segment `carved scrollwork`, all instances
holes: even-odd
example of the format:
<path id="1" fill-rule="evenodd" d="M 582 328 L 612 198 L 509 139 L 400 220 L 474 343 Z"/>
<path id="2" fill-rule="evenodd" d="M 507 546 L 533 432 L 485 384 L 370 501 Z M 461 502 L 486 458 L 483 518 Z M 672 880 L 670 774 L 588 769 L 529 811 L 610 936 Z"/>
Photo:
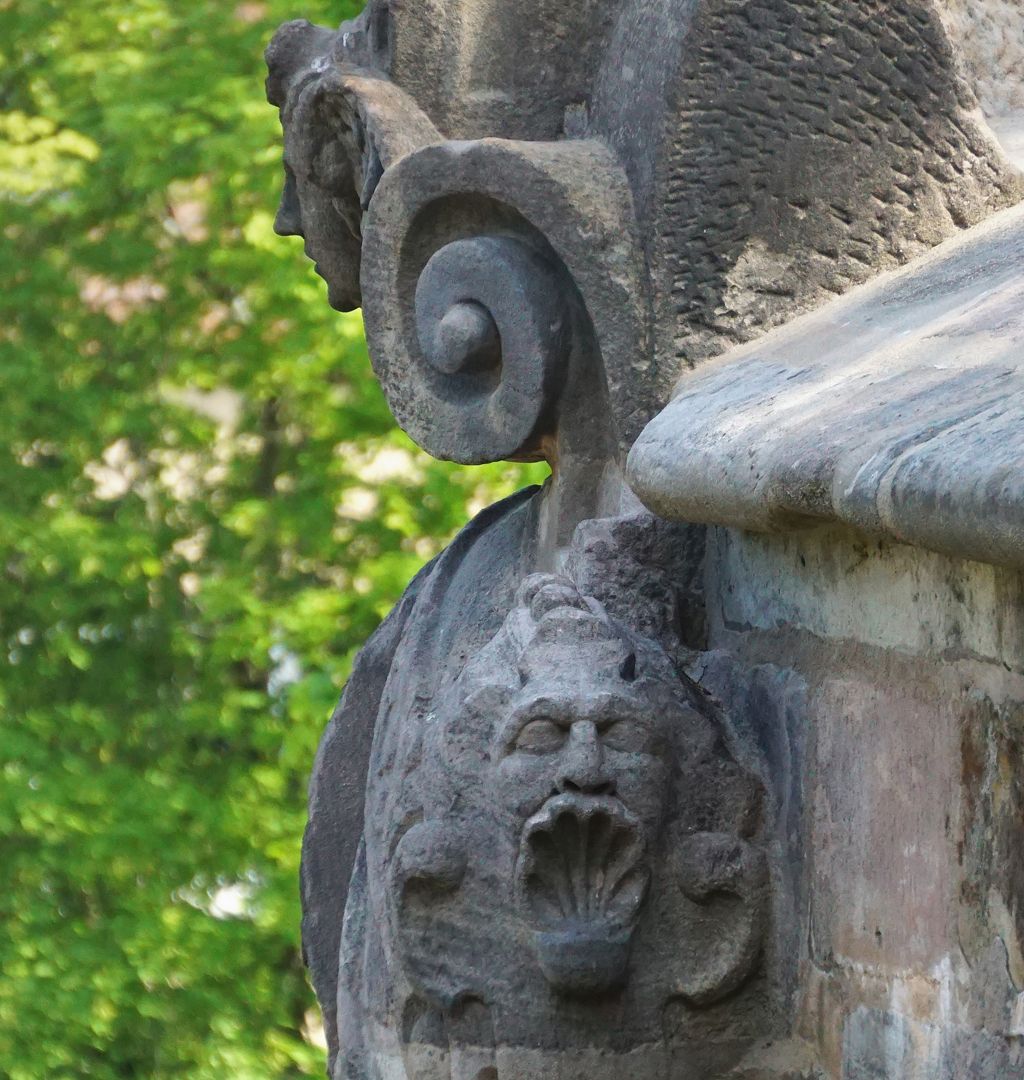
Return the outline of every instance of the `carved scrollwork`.
<path id="1" fill-rule="evenodd" d="M 413 438 L 437 457 L 469 462 L 534 453 L 547 409 L 565 376 L 570 336 L 570 317 L 564 288 L 549 260 L 523 240 L 505 236 L 483 236 L 453 241 L 432 254 L 415 286 L 415 313 L 418 348 L 408 354 L 380 353 L 376 366 L 384 384 L 395 388 L 393 402 L 398 419 Z"/>
<path id="2" fill-rule="evenodd" d="M 732 834 L 704 832 L 679 837 L 671 853 L 670 862 L 681 892 L 692 902 L 708 912 L 717 906 L 726 931 L 709 944 L 706 961 L 697 978 L 676 987 L 680 998 L 692 1006 L 708 1005 L 722 998 L 744 983 L 759 961 L 766 934 L 766 909 L 761 901 L 768 887 L 767 866 L 763 852 L 743 838 Z"/>
<path id="3" fill-rule="evenodd" d="M 560 393 L 578 375 L 593 382 L 624 448 L 651 407 L 641 404 L 644 339 L 642 263 L 633 233 L 632 208 L 624 175 L 605 147 L 590 142 L 526 143 L 489 139 L 466 143 L 441 143 L 409 154 L 384 173 L 365 219 L 362 274 L 364 315 L 372 362 L 397 420 L 422 447 L 435 456 L 470 464 L 506 459 L 532 460 L 550 455 L 545 442 L 557 427 Z"/>

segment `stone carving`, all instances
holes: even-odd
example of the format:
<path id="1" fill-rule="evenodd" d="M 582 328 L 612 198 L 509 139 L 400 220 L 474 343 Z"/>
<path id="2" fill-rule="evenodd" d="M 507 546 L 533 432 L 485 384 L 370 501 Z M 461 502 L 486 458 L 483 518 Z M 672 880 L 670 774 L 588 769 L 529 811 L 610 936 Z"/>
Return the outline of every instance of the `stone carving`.
<path id="1" fill-rule="evenodd" d="M 935 5 L 914 0 L 855 3 L 809 0 L 765 2 L 724 0 L 696 5 L 677 67 L 672 68 L 672 100 L 686 103 L 675 116 L 654 177 L 653 248 L 667 281 L 657 320 L 673 338 L 662 346 L 684 363 L 696 363 L 861 283 L 880 270 L 898 265 L 1021 196 L 1020 181 L 998 156 L 990 133 L 976 120 L 971 93 L 955 75 L 952 51 Z M 673 380 L 682 370 L 678 361 L 668 373 Z"/>
<path id="2" fill-rule="evenodd" d="M 362 235 L 361 220 L 384 169 L 413 148 L 441 139 L 429 120 L 401 90 L 372 71 L 356 66 L 375 51 L 372 35 L 360 29 L 335 33 L 300 20 L 283 26 L 267 49 L 267 98 L 280 109 L 285 134 L 285 182 L 275 227 L 280 234 L 304 237 L 307 253 L 328 285 L 330 305 L 342 311 L 360 306 L 359 270 Z"/>
<path id="3" fill-rule="evenodd" d="M 406 368 L 394 354 L 377 354 L 387 357 L 377 370 L 408 430 L 416 431 L 437 456 L 472 462 L 494 457 L 539 456 L 539 442 L 545 433 L 545 419 L 564 379 L 569 330 L 561 284 L 546 257 L 519 239 L 492 235 L 452 241 L 432 254 L 417 281 L 414 307 L 420 356 Z"/>
<path id="4" fill-rule="evenodd" d="M 373 362 L 394 412 L 408 432 L 434 455 L 470 463 L 506 458 L 535 459 L 555 455 L 555 443 L 569 441 L 575 456 L 615 457 L 615 441 L 627 448 L 649 410 L 640 360 L 644 335 L 642 262 L 625 175 L 604 146 L 590 140 L 545 144 L 485 139 L 475 143 L 434 145 L 407 157 L 384 177 L 367 218 L 363 276 L 374 283 L 365 296 L 364 313 Z M 487 369 L 465 372 L 454 355 L 442 358 L 437 351 L 454 344 L 440 325 L 449 313 L 446 294 L 476 304 L 475 332 L 484 336 L 469 351 L 492 355 L 491 376 L 500 364 L 501 378 L 486 379 Z M 564 404 L 587 400 L 586 435 L 578 434 L 581 418 Z M 489 244 L 486 266 L 481 264 L 480 243 Z M 494 325 L 499 345 L 487 345 Z"/>
<path id="5" fill-rule="evenodd" d="M 395 1031 L 407 1060 L 424 1052 L 401 1026 L 407 1008 L 432 1009 L 442 1018 L 468 999 L 486 1009 L 491 1037 L 510 1059 L 531 1052 L 550 1069 L 561 1068 L 566 1031 L 579 1027 L 575 1042 L 587 1048 L 601 1043 L 587 1023 L 589 1016 L 614 1013 L 617 1026 L 604 1055 L 642 1052 L 659 1061 L 671 1053 L 661 1021 L 669 1001 L 693 1010 L 715 1003 L 751 978 L 761 956 L 768 910 L 761 785 L 727 750 L 725 721 L 708 698 L 681 673 L 663 646 L 622 624 L 565 576 L 528 576 L 500 630 L 434 701 L 415 732 L 401 712 L 378 731 L 370 767 L 403 777 L 402 784 L 373 786 L 369 791 L 364 874 L 348 906 L 366 905 L 362 939 L 348 943 L 366 966 L 352 969 L 341 993 L 341 1012 L 361 1034 L 365 1075 L 377 1077 L 371 1062 L 387 1055 Z"/>
<path id="6" fill-rule="evenodd" d="M 658 520 L 641 509 L 633 488 L 662 512 L 716 525 L 805 520 L 778 507 L 811 507 L 820 520 L 870 521 L 843 509 L 876 472 L 868 471 L 827 498 L 819 481 L 835 469 L 833 442 L 867 423 L 884 429 L 849 451 L 851 461 L 894 437 L 835 322 L 851 310 L 864 325 L 890 326 L 857 288 L 1024 198 L 1024 182 L 1005 152 L 1024 125 L 1001 113 L 991 129 L 977 102 L 1009 111 L 1017 82 L 993 79 L 985 64 L 998 52 L 1016 72 L 1019 50 L 992 46 L 1001 0 L 968 11 L 958 0 L 543 0 L 527 5 L 485 0 L 371 0 L 360 17 L 335 31 L 289 22 L 268 47 L 268 93 L 284 124 L 286 177 L 277 230 L 302 236 L 335 308 L 362 306 L 373 368 L 398 422 L 429 454 L 463 463 L 547 460 L 552 480 L 481 513 L 417 579 L 362 654 L 317 755 L 303 859 L 304 941 L 337 1080 L 712 1080 L 810 1080 L 913 1075 L 863 1049 L 885 1025 L 871 1005 L 838 1036 L 824 1031 L 839 964 L 818 941 L 836 928 L 814 905 L 822 895 L 800 783 L 813 783 L 807 715 L 845 694 L 828 685 L 808 698 L 811 616 L 750 632 L 766 615 L 748 588 L 758 556 L 741 537 Z M 815 308 L 810 326 L 832 340 L 792 373 L 784 356 L 702 364 Z M 837 420 L 823 438 L 801 409 L 809 388 L 834 386 L 841 366 L 860 391 L 853 409 L 824 398 L 817 407 Z M 942 419 L 916 416 L 938 376 L 917 377 L 920 359 L 905 353 L 906 385 L 924 386 L 907 421 L 899 399 L 885 415 L 916 426 L 909 456 Z M 929 492 L 928 536 L 954 520 L 945 489 Z M 775 453 L 794 429 L 807 436 L 796 463 Z M 777 424 L 755 441 L 766 386 Z M 972 502 L 961 536 L 989 535 Z M 911 266 L 901 296 L 933 279 Z M 950 284 L 949 295 L 977 295 L 975 277 Z M 1018 289 L 1001 267 L 1003 308 Z M 986 382 L 978 401 L 1000 399 Z"/>
<path id="7" fill-rule="evenodd" d="M 554 247 L 583 296 L 585 315 L 594 325 L 609 386 L 622 452 L 665 399 L 680 371 L 901 263 L 1021 196 L 1024 189 L 977 114 L 934 0 L 837 4 L 807 0 L 593 1 L 566 17 L 563 5 L 491 10 L 465 0 L 410 7 L 373 0 L 362 17 L 335 34 L 304 24 L 286 24 L 268 50 L 270 98 L 282 108 L 288 168 L 282 229 L 298 229 L 295 204 L 306 200 L 311 250 L 339 308 L 358 303 L 361 256 L 371 354 L 400 422 L 430 451 L 449 422 L 416 422 L 418 402 L 436 395 L 418 386 L 428 368 L 412 318 L 415 274 L 436 250 L 424 234 L 432 228 L 456 239 L 511 231 L 535 245 Z M 559 127 L 549 107 L 512 117 L 511 103 L 550 81 L 555 57 L 564 62 Z M 495 60 L 495 36 L 536 45 L 512 72 Z M 369 206 L 379 180 L 396 164 L 405 165 L 390 197 Z M 439 94 L 441 75 L 469 66 L 475 78 Z M 482 460 L 449 440 L 439 455 Z M 570 21 L 580 51 L 571 63 L 564 57 Z M 555 21 L 563 28 L 547 42 L 538 39 L 538 27 Z M 490 445 L 489 460 L 511 456 L 500 440 Z M 415 164 L 401 159 L 425 147 L 437 147 Z M 591 237 L 588 222 L 609 235 Z"/>

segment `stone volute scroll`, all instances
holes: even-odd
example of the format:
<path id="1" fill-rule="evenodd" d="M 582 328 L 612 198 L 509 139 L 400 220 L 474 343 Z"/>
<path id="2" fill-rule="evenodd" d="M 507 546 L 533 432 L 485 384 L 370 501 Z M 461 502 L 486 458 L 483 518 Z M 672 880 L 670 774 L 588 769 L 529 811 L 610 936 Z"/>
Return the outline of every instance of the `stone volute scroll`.
<path id="1" fill-rule="evenodd" d="M 614 446 L 599 446 L 603 435 L 628 448 L 647 410 L 636 400 L 643 392 L 639 359 L 644 355 L 645 297 L 641 256 L 626 175 L 603 144 L 587 140 L 535 143 L 490 139 L 432 146 L 408 157 L 384 178 L 367 218 L 363 260 L 367 333 L 376 370 L 400 424 L 432 454 L 465 463 L 556 457 L 558 437 L 571 440 L 574 412 L 559 405 L 562 395 L 590 406 L 588 442 L 598 444 L 588 456 L 615 455 Z"/>
<path id="2" fill-rule="evenodd" d="M 1024 897 L 984 901 L 998 945 L 968 893 L 905 904 L 908 948 L 888 964 L 889 914 L 835 896 L 844 830 L 889 839 L 867 797 L 889 765 L 869 757 L 880 732 L 930 730 L 919 706 L 944 680 L 935 726 L 977 677 L 993 733 L 1024 696 L 1013 661 L 994 674 L 976 666 L 996 648 L 967 614 L 953 619 L 940 670 L 880 723 L 875 716 L 905 661 L 884 651 L 901 612 L 867 612 L 844 583 L 877 557 L 866 541 L 831 535 L 806 551 L 767 547 L 746 529 L 840 522 L 869 532 L 892 500 L 864 470 L 838 484 L 874 448 L 928 465 L 927 515 L 911 476 L 897 536 L 963 555 L 957 536 L 987 535 L 942 464 L 968 456 L 934 437 L 951 424 L 980 422 L 955 393 L 968 382 L 1006 431 L 1017 430 L 1000 391 L 1007 357 L 967 362 L 955 342 L 1015 341 L 1017 216 L 1024 183 L 1001 132 L 1024 130 L 985 64 L 1019 73 L 1019 55 L 993 28 L 1020 26 L 993 0 L 971 11 L 957 0 L 536 0 L 370 0 L 361 16 L 335 30 L 292 21 L 269 44 L 267 93 L 283 124 L 285 177 L 277 231 L 302 237 L 335 309 L 362 307 L 372 367 L 398 423 L 427 453 L 452 462 L 548 461 L 552 478 L 481 512 L 417 578 L 360 654 L 314 763 L 302 872 L 304 953 L 324 1016 L 331 1080 L 1007 1080 L 1024 1074 L 1024 1000 L 956 989 L 951 954 L 923 949 L 922 908 L 938 926 L 958 904 L 971 910 L 971 965 L 999 988 L 1024 969 L 1007 928 Z M 961 819 L 995 803 L 995 789 L 924 815 L 893 815 L 927 832 L 934 817 L 952 852 Z M 956 577 L 903 553 L 907 574 L 886 591 L 922 605 L 928 573 Z M 895 881 L 927 843 L 913 833 L 885 867 Z M 971 491 L 991 491 L 993 471 L 971 461 Z M 1003 880 L 992 866 L 971 864 L 963 884 Z M 992 620 L 1001 644 L 1016 624 L 1007 603 Z M 905 313 L 917 321 L 913 350 L 899 343 Z M 912 747 L 909 784 L 934 747 Z M 860 778 L 858 792 L 829 788 L 838 773 Z M 980 267 L 993 251 L 1000 262 L 987 291 Z M 852 512 L 863 488 L 880 514 Z M 869 732 L 853 749 L 843 733 L 861 722 Z M 936 336 L 955 343 L 932 365 Z"/>

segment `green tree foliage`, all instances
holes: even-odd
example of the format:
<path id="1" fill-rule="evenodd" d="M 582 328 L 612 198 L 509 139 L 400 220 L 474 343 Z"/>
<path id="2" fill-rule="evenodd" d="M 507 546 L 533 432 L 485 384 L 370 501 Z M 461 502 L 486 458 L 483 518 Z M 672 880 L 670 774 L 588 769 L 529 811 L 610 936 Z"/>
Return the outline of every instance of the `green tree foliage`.
<path id="1" fill-rule="evenodd" d="M 320 1074 L 315 1015 L 299 956 L 297 878 L 306 781 L 317 740 L 358 649 L 416 570 L 474 510 L 522 483 L 521 469 L 459 470 L 426 460 L 397 431 L 369 371 L 358 316 L 334 316 L 297 243 L 271 233 L 280 174 L 277 114 L 262 101 L 262 48 L 276 23 L 299 14 L 330 25 L 354 13 L 356 3 L 288 0 L 0 0 L 0 709 L 0 1075 L 6 1080 L 162 1078 L 261 1080 Z"/>

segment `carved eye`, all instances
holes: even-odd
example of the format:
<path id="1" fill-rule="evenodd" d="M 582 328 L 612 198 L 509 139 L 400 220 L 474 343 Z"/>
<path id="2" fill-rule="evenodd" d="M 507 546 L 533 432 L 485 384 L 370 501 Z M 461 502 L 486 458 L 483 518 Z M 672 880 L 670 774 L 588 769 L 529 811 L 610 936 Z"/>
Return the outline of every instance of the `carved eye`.
<path id="1" fill-rule="evenodd" d="M 520 731 L 516 739 L 515 746 L 516 750 L 532 753 L 550 753 L 561 749 L 565 742 L 566 734 L 562 727 L 552 720 L 545 717 L 528 722 Z"/>
<path id="2" fill-rule="evenodd" d="M 620 720 L 614 722 L 604 729 L 601 736 L 602 742 L 605 747 L 612 750 L 630 753 L 653 753 L 653 742 L 652 733 L 644 723 L 628 720 Z"/>

